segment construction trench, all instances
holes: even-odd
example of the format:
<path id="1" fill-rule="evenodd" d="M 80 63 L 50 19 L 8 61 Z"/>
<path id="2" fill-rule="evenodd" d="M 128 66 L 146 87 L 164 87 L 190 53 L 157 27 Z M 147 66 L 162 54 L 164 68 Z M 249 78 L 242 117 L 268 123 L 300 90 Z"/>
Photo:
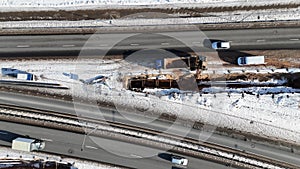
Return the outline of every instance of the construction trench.
<path id="1" fill-rule="evenodd" d="M 176 88 L 181 90 L 192 91 L 202 90 L 204 88 L 215 87 L 238 88 L 261 87 L 290 87 L 296 89 L 300 89 L 300 73 L 239 73 L 217 74 L 211 74 L 202 72 L 203 70 L 207 70 L 207 64 L 205 58 L 203 62 L 203 60 L 180 58 L 183 62 L 178 62 L 178 57 L 176 61 L 174 58 L 166 60 L 166 58 L 162 67 L 166 69 L 181 66 L 186 63 L 187 67 L 192 70 L 197 70 L 196 73 L 189 73 L 173 72 L 173 74 L 145 74 L 129 76 L 126 76 L 124 82 L 126 88 L 130 90 L 137 91 L 142 91 L 146 88 L 153 89 L 157 88 L 162 89 L 167 89 Z M 176 64 L 176 66 L 170 66 L 169 62 Z M 276 83 L 276 80 L 281 81 L 281 83 Z M 198 88 L 195 88 L 195 84 L 197 84 Z"/>
<path id="2" fill-rule="evenodd" d="M 171 77 L 173 76 L 168 76 L 171 78 L 166 79 L 152 78 L 154 77 L 158 77 L 162 75 L 151 75 L 151 78 L 142 75 L 138 76 L 131 77 L 127 79 L 127 89 L 137 91 L 141 91 L 146 88 L 154 89 L 155 88 L 166 89 L 177 88 L 183 90 L 192 88 L 186 88 L 182 85 L 181 85 L 180 81 L 184 82 L 185 85 L 187 81 L 190 82 L 194 82 L 198 85 L 198 89 L 201 90 L 204 88 L 213 87 L 241 88 L 254 87 L 280 87 L 278 86 L 291 87 L 296 89 L 300 89 L 300 73 L 289 74 L 285 73 L 280 73 L 272 75 L 266 75 L 261 78 L 271 80 L 275 78 L 279 80 L 284 79 L 288 80 L 284 84 L 268 83 L 264 83 L 267 81 L 261 81 L 254 83 L 248 82 L 249 79 L 245 79 L 248 77 L 254 76 L 254 74 L 232 75 L 228 75 L 221 77 L 213 79 L 205 78 L 207 79 L 196 79 L 193 77 L 184 77 L 177 79 Z M 239 81 L 241 80 L 247 80 L 247 82 Z M 260 75 L 255 74 L 259 77 Z"/>

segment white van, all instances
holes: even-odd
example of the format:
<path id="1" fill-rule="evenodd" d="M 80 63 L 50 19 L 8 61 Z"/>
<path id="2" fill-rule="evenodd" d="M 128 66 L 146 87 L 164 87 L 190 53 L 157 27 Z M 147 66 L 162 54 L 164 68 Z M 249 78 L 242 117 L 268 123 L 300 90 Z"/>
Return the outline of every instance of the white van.
<path id="1" fill-rule="evenodd" d="M 252 65 L 265 64 L 265 57 L 263 56 L 246 56 L 242 57 L 239 57 L 237 60 L 238 65 L 242 66 L 243 65 Z"/>

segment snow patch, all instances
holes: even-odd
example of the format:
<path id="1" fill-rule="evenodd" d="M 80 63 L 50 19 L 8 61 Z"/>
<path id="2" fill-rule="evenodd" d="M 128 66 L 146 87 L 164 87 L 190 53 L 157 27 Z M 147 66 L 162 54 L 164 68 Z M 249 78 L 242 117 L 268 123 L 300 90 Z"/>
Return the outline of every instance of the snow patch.
<path id="1" fill-rule="evenodd" d="M 177 89 L 170 89 L 166 90 L 158 89 L 145 89 L 143 93 L 139 93 L 125 90 L 122 81 L 117 80 L 122 76 L 128 74 L 128 70 L 115 69 L 119 64 L 124 66 L 124 63 L 111 62 L 102 67 L 98 60 L 91 60 L 83 59 L 78 61 L 66 60 L 28 61 L 9 61 L 1 62 L 0 66 L 5 67 L 13 67 L 21 70 L 25 70 L 38 76 L 40 81 L 49 82 L 58 82 L 71 88 L 71 90 L 38 89 L 41 91 L 60 94 L 77 96 L 83 98 L 96 99 L 100 102 L 111 103 L 122 106 L 126 106 L 130 105 L 139 112 L 146 109 L 146 112 L 157 112 L 158 114 L 167 113 L 182 118 L 202 122 L 221 127 L 234 129 L 280 140 L 289 140 L 296 143 L 300 143 L 300 112 L 299 108 L 300 96 L 299 89 L 295 89 L 286 87 L 275 87 L 269 88 L 255 87 L 238 89 L 218 88 L 206 88 L 200 93 L 181 91 Z M 78 74 L 80 79 L 88 79 L 96 76 L 100 74 L 110 77 L 107 82 L 111 88 L 105 87 L 99 87 L 91 85 L 83 85 L 82 82 L 70 79 L 63 75 L 63 72 L 69 72 Z M 272 80 L 267 83 L 285 83 L 284 79 L 280 80 Z M 87 72 L 85 64 L 87 64 L 91 67 L 95 66 L 98 69 L 89 69 Z M 137 73 L 140 70 L 130 70 Z M 152 70 L 148 69 L 149 73 L 156 70 Z M 276 94 L 266 94 L 272 92 Z"/>

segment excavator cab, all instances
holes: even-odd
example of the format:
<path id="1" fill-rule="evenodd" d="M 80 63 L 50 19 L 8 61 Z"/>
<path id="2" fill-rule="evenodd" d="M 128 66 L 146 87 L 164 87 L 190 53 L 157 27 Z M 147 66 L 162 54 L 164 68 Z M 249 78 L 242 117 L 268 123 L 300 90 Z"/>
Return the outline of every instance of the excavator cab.
<path id="1" fill-rule="evenodd" d="M 205 56 L 192 56 L 190 59 L 190 68 L 192 71 L 195 70 L 207 70 L 207 61 Z"/>
<path id="2" fill-rule="evenodd" d="M 198 59 L 197 64 L 198 62 L 197 68 L 203 70 L 207 70 L 207 61 L 205 56 L 198 56 Z"/>

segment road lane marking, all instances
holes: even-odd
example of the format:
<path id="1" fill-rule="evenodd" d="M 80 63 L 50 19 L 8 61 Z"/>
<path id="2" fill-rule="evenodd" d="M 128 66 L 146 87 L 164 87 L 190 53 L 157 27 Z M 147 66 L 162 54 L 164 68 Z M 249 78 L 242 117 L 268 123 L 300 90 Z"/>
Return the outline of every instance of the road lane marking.
<path id="1" fill-rule="evenodd" d="M 299 41 L 299 39 L 295 38 L 293 39 L 289 39 L 292 41 Z"/>
<path id="2" fill-rule="evenodd" d="M 50 142 L 54 142 L 53 141 L 52 139 L 45 138 L 41 138 L 41 140 Z"/>
<path id="3" fill-rule="evenodd" d="M 109 45 L 107 44 L 101 44 L 98 46 L 103 47 L 107 47 Z"/>
<path id="4" fill-rule="evenodd" d="M 201 42 L 191 42 L 194 44 L 201 44 Z"/>
<path id="5" fill-rule="evenodd" d="M 84 146 L 87 148 L 94 149 L 98 149 L 98 148 L 91 146 Z"/>
<path id="6" fill-rule="evenodd" d="M 261 39 L 259 40 L 256 41 L 258 42 L 265 42 L 267 40 Z"/>
<path id="7" fill-rule="evenodd" d="M 130 156 L 138 158 L 142 158 L 144 157 L 134 154 L 130 154 Z"/>
<path id="8" fill-rule="evenodd" d="M 139 46 L 139 44 L 133 43 L 134 44 L 129 44 L 132 46 Z"/>
<path id="9" fill-rule="evenodd" d="M 62 45 L 62 47 L 74 47 L 76 45 Z"/>
<path id="10" fill-rule="evenodd" d="M 161 43 L 162 46 L 169 45 L 169 43 Z"/>
<path id="11" fill-rule="evenodd" d="M 17 45 L 18 48 L 29 48 L 31 46 L 27 45 Z"/>

